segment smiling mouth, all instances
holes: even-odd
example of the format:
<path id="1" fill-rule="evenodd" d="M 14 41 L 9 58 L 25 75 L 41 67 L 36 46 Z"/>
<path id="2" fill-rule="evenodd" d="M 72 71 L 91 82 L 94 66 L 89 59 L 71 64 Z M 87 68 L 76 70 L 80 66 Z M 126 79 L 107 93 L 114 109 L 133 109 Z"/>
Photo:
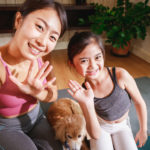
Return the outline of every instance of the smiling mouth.
<path id="1" fill-rule="evenodd" d="M 36 56 L 37 55 L 41 52 L 41 51 L 34 47 L 30 44 L 28 44 L 30 49 L 31 53 Z"/>
<path id="2" fill-rule="evenodd" d="M 97 71 L 98 73 L 98 68 L 97 70 L 91 71 L 87 71 L 87 75 L 93 76 L 91 75 L 96 75 Z"/>

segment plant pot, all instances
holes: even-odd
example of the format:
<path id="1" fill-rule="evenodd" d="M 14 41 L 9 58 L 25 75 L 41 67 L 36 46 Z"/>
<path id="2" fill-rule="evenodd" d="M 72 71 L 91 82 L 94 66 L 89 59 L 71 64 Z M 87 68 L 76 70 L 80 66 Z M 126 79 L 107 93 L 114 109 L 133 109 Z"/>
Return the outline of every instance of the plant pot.
<path id="1" fill-rule="evenodd" d="M 86 0 L 76 0 L 76 5 L 81 5 L 86 4 Z"/>
<path id="2" fill-rule="evenodd" d="M 116 48 L 112 47 L 111 52 L 113 55 L 118 56 L 124 56 L 122 57 L 130 55 L 129 54 L 129 50 L 131 46 L 130 42 L 129 41 L 127 46 L 124 46 L 124 48 L 119 47 L 121 48 Z"/>

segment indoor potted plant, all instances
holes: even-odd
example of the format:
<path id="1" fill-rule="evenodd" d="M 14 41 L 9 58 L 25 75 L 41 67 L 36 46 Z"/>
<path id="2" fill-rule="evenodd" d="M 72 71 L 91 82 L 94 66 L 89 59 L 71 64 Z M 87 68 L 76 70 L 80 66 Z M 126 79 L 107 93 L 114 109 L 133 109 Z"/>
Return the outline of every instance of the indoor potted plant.
<path id="1" fill-rule="evenodd" d="M 107 7 L 102 5 L 103 4 L 93 4 L 95 10 L 94 14 L 88 17 L 88 20 L 91 26 L 92 31 L 98 34 L 106 33 L 106 38 L 107 38 L 106 42 L 111 44 L 113 48 L 112 51 L 115 55 L 123 55 L 123 56 L 128 54 L 128 51 L 124 51 L 130 46 L 130 41 L 133 39 L 139 38 L 144 40 L 146 36 L 146 27 L 150 25 L 150 6 L 148 6 L 148 1 L 150 0 L 145 0 L 145 2 L 132 3 L 128 0 L 117 0 L 117 5 L 112 8 Z M 123 49 L 123 53 L 120 53 L 119 51 L 119 49 Z M 81 20 L 80 18 L 80 22 L 83 22 L 82 18 Z M 116 52 L 119 52 L 119 53 L 119 54 L 116 54 Z"/>

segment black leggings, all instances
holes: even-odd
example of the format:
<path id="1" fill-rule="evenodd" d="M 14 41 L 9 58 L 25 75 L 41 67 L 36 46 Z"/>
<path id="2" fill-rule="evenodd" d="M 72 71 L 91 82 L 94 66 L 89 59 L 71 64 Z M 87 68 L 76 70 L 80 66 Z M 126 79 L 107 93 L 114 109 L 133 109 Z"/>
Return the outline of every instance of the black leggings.
<path id="1" fill-rule="evenodd" d="M 36 104 L 38 105 L 31 111 L 27 114 L 20 117 L 8 119 L 5 119 L 0 117 L 0 150 L 62 150 L 62 147 L 58 140 L 57 142 L 54 137 L 54 133 L 42 111 L 40 107 L 40 104 Z"/>

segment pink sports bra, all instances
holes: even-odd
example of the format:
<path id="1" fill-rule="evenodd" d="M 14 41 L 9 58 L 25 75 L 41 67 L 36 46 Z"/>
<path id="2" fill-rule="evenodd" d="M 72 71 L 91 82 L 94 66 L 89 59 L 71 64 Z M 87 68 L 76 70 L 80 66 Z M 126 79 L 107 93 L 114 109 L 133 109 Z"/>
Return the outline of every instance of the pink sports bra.
<path id="1" fill-rule="evenodd" d="M 11 72 L 9 70 L 7 65 L 4 61 L 0 55 L 0 59 L 4 66 L 6 70 L 6 80 L 4 84 L 0 87 L 0 116 L 10 117 L 11 116 L 15 116 L 21 114 L 23 114 L 29 110 L 34 107 L 34 106 L 37 102 L 37 99 L 30 95 L 25 94 L 18 89 L 17 85 L 14 84 L 9 78 L 9 77 L 11 74 Z M 42 62 L 39 58 L 38 60 L 39 68 L 41 67 L 42 63 Z"/>

